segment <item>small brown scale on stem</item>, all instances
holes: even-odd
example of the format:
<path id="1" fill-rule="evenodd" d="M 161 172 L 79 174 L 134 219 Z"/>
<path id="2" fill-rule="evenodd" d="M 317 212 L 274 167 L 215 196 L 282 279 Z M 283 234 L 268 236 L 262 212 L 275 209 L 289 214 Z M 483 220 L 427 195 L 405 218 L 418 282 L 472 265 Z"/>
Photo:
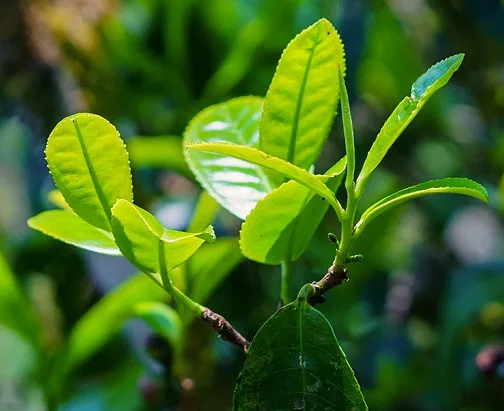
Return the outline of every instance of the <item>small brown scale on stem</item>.
<path id="1" fill-rule="evenodd" d="M 322 279 L 318 281 L 313 282 L 312 285 L 315 291 L 307 298 L 307 302 L 313 306 L 325 302 L 324 293 L 333 288 L 340 285 L 344 281 L 348 280 L 347 272 L 346 268 L 339 269 L 334 265 L 332 265 Z"/>
<path id="2" fill-rule="evenodd" d="M 214 329 L 219 335 L 222 339 L 231 343 L 239 347 L 246 353 L 250 344 L 250 342 L 246 339 L 237 331 L 233 327 L 225 318 L 209 309 L 210 308 L 205 308 L 201 315 L 201 319 L 206 322 L 211 324 Z"/>

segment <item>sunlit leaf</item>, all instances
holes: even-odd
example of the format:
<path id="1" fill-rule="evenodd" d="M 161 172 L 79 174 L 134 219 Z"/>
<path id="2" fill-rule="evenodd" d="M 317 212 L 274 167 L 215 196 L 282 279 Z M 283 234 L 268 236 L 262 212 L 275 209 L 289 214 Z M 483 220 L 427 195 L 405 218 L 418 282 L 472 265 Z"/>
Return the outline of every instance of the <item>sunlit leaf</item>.
<path id="1" fill-rule="evenodd" d="M 328 202 L 316 195 L 313 191 L 295 181 L 289 181 L 267 195 L 264 199 L 260 200 L 242 225 L 240 236 L 240 245 L 243 253 L 247 258 L 266 264 L 279 264 L 286 259 L 294 261 L 302 255 L 329 206 Z M 345 157 L 328 171 L 326 184 L 334 193 L 341 182 L 346 163 Z"/>
<path id="2" fill-rule="evenodd" d="M 140 168 L 145 167 L 158 167 L 176 171 L 185 176 L 194 178 L 185 161 L 182 148 L 182 141 L 181 137 L 175 136 L 170 136 L 148 137 L 143 136 L 134 138 L 128 141 L 127 147 L 129 154 L 132 166 Z"/>
<path id="3" fill-rule="evenodd" d="M 70 116 L 59 122 L 50 135 L 45 152 L 50 171 L 56 184 L 70 207 L 83 219 L 89 223 L 104 230 L 110 231 L 111 207 L 121 198 L 132 201 L 132 183 L 127 151 L 123 142 L 114 126 L 101 117 L 93 114 L 82 113 Z"/>
<path id="4" fill-rule="evenodd" d="M 263 410 L 320 410 L 357 411 L 368 410 L 353 372 L 341 348 L 327 319 L 318 311 L 309 305 L 305 299 L 298 296 L 296 300 L 275 313 L 260 329 L 251 343 L 243 370 L 238 378 L 234 398 L 234 411 Z"/>
<path id="5" fill-rule="evenodd" d="M 206 241 L 215 241 L 215 236 L 211 225 L 199 233 L 188 233 L 167 229 L 151 214 L 137 206 L 125 200 L 120 200 L 113 206 L 111 223 L 115 240 L 124 257 L 142 271 L 148 274 L 162 273 L 162 263 L 168 271 L 181 264 L 194 254 L 199 247 Z"/>
<path id="6" fill-rule="evenodd" d="M 461 64 L 464 56 L 463 54 L 458 54 L 439 62 L 430 68 L 420 77 L 416 81 L 412 87 L 410 96 L 404 98 L 389 117 L 380 131 L 367 156 L 357 181 L 358 186 L 365 183 L 372 172 L 380 163 L 392 145 L 407 126 L 411 122 L 431 96 L 448 82 L 451 77 Z"/>
<path id="7" fill-rule="evenodd" d="M 250 147 L 227 143 L 196 143 L 186 147 L 188 151 L 198 150 L 221 154 L 250 162 L 279 173 L 306 186 L 328 200 L 331 204 L 336 205 L 336 200 L 334 194 L 321 180 L 307 171 L 285 161 L 267 154 L 259 150 Z M 232 174 L 228 178 L 232 179 Z"/>
<path id="8" fill-rule="evenodd" d="M 228 238 L 218 238 L 214 244 L 204 244 L 192 258 L 187 262 L 187 279 L 189 286 L 189 290 L 188 295 L 194 300 L 203 303 L 209 298 L 214 291 L 237 265 L 238 265 L 243 258 L 238 244 L 238 239 L 234 237 Z"/>
<path id="9" fill-rule="evenodd" d="M 409 187 L 399 191 L 386 197 L 369 207 L 363 214 L 360 220 L 355 227 L 355 232 L 358 236 L 368 223 L 378 216 L 394 207 L 414 198 L 435 194 L 460 194 L 470 196 L 478 199 L 484 202 L 488 202 L 488 194 L 486 189 L 480 184 L 465 178 L 443 178 L 445 179 L 433 180 Z"/>
<path id="10" fill-rule="evenodd" d="M 174 347 L 180 346 L 181 340 L 181 330 L 182 326 L 179 314 L 170 306 L 157 302 L 145 302 L 134 305 L 132 313 L 144 321 L 153 329 L 155 333 L 160 335 L 167 339 Z"/>
<path id="11" fill-rule="evenodd" d="M 273 180 L 272 175 L 260 166 L 218 154 L 193 150 L 185 150 L 186 161 L 200 183 L 223 207 L 243 220 L 257 202 L 278 185 Z M 188 126 L 184 134 L 184 145 L 200 142 L 226 142 L 259 148 L 259 122 L 263 103 L 263 99 L 258 97 L 241 97 L 223 103 L 208 107 L 195 116 Z"/>
<path id="12" fill-rule="evenodd" d="M 103 254 L 114 255 L 121 255 L 120 251 L 115 244 L 113 236 L 110 232 L 100 229 L 86 222 L 70 210 L 50 210 L 38 214 L 28 220 L 28 225 L 32 228 L 59 240 L 83 249 Z"/>
<path id="13" fill-rule="evenodd" d="M 303 31 L 291 41 L 283 53 L 266 96 L 260 127 L 261 150 L 271 155 L 290 162 L 306 170 L 314 163 L 319 154 L 331 128 L 336 111 L 339 95 L 339 80 L 337 75 L 340 65 L 345 72 L 344 50 L 340 37 L 330 22 L 324 18 Z"/>

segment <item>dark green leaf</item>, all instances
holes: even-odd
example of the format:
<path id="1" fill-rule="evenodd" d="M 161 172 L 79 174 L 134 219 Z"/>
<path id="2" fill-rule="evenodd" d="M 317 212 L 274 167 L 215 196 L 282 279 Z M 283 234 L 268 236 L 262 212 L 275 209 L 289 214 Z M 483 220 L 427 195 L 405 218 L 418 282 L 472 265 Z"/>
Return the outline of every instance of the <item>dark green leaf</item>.
<path id="1" fill-rule="evenodd" d="M 360 234 L 368 223 L 381 214 L 402 203 L 418 197 L 435 194 L 461 194 L 473 197 L 481 200 L 486 203 L 488 200 L 488 194 L 486 189 L 478 183 L 465 178 L 443 178 L 445 179 L 434 180 L 415 185 L 399 191 L 386 197 L 369 207 L 363 214 L 360 220 L 356 225 L 354 230 L 356 235 Z"/>
<path id="2" fill-rule="evenodd" d="M 426 102 L 435 92 L 446 84 L 461 64 L 464 56 L 463 54 L 458 54 L 439 62 L 430 68 L 420 77 L 416 81 L 412 87 L 410 96 L 404 98 L 389 117 L 380 131 L 367 156 L 357 181 L 358 187 L 364 185 L 372 172 L 380 163 L 392 145 L 402 132 L 418 113 Z"/>
<path id="3" fill-rule="evenodd" d="M 355 411 L 368 410 L 353 372 L 341 348 L 327 319 L 318 311 L 309 305 L 304 297 L 299 296 L 296 300 L 275 313 L 261 328 L 255 336 L 249 349 L 246 362 L 236 384 L 233 411 L 265 410 L 299 410 L 322 411 L 326 410 Z"/>
<path id="4" fill-rule="evenodd" d="M 260 127 L 260 138 L 262 151 L 292 163 L 306 170 L 312 165 L 318 156 L 326 140 L 335 115 L 339 96 L 339 79 L 337 74 L 341 66 L 345 72 L 344 50 L 339 35 L 328 20 L 322 19 L 303 31 L 291 41 L 283 53 L 266 96 Z"/>
<path id="5" fill-rule="evenodd" d="M 243 220 L 256 203 L 278 185 L 273 180 L 270 174 L 258 165 L 219 154 L 186 149 L 185 153 L 187 162 L 198 180 L 202 185 L 223 207 Z M 258 148 L 259 144 L 259 122 L 263 103 L 263 99 L 258 97 L 242 97 L 206 108 L 194 117 L 188 126 L 184 134 L 184 146 L 199 142 L 228 142 Z"/>
<path id="6" fill-rule="evenodd" d="M 131 174 L 129 166 L 128 155 L 124 144 L 114 126 L 101 117 L 93 114 L 82 113 L 70 116 L 59 122 L 50 135 L 45 152 L 49 168 L 57 187 L 62 193 L 67 203 L 79 217 L 91 224 L 104 230 L 110 231 L 110 225 L 111 209 L 118 199 L 125 199 L 129 201 L 133 199 Z"/>
<path id="7" fill-rule="evenodd" d="M 82 219 L 76 214 L 70 210 L 49 210 L 41 213 L 33 217 L 28 220 L 28 225 L 32 228 L 59 240 L 75 246 L 102 254 L 115 255 L 122 255 L 115 243 L 111 233 L 96 227 L 88 223 Z"/>

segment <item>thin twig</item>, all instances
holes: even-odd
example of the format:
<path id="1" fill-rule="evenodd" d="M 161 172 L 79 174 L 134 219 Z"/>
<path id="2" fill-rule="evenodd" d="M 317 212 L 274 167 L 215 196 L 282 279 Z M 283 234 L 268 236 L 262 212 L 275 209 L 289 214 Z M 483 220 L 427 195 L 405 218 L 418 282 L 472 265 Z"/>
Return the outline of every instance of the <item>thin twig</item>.
<path id="1" fill-rule="evenodd" d="M 318 281 L 313 282 L 312 285 L 315 291 L 310 295 L 308 296 L 307 301 L 312 306 L 325 302 L 324 293 L 333 288 L 339 285 L 344 281 L 348 280 L 347 272 L 346 268 L 339 269 L 334 265 L 332 265 L 322 279 Z"/>
<path id="2" fill-rule="evenodd" d="M 239 347 L 246 353 L 250 344 L 250 342 L 241 335 L 238 331 L 234 329 L 232 325 L 222 316 L 205 307 L 202 313 L 200 318 L 204 321 L 210 323 L 214 329 L 220 336 L 224 340 L 229 342 Z"/>

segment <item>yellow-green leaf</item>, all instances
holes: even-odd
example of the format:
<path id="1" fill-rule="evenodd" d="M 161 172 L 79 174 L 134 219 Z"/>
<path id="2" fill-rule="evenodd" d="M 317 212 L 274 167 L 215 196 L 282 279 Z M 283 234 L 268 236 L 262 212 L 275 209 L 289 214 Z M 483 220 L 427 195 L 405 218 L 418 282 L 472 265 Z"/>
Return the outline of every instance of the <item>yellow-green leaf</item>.
<path id="1" fill-rule="evenodd" d="M 121 253 L 114 241 L 113 235 L 109 232 L 96 227 L 86 222 L 73 212 L 69 210 L 50 210 L 41 213 L 29 219 L 27 223 L 31 228 L 64 242 L 87 250 L 103 254 L 114 255 L 120 256 Z"/>
<path id="2" fill-rule="evenodd" d="M 196 252 L 199 247 L 206 241 L 215 242 L 215 237 L 212 226 L 207 227 L 204 231 L 197 233 L 188 233 L 167 229 L 151 214 L 126 200 L 120 200 L 113 206 L 111 224 L 116 243 L 125 258 L 142 271 L 148 274 L 161 274 L 164 270 L 168 271 L 183 263 Z"/>
<path id="3" fill-rule="evenodd" d="M 340 65 L 345 72 L 344 50 L 340 37 L 330 22 L 323 18 L 303 31 L 290 42 L 283 53 L 266 96 L 260 127 L 260 148 L 266 153 L 292 163 L 306 170 L 315 162 L 327 138 L 336 112 L 339 95 L 339 83 L 338 72 Z"/>
<path id="4" fill-rule="evenodd" d="M 128 156 L 125 146 L 114 126 L 100 116 L 86 113 L 80 113 L 68 117 L 59 122 L 50 135 L 45 152 L 49 168 L 56 185 L 63 195 L 68 204 L 79 217 L 91 224 L 104 230 L 110 231 L 110 225 L 111 209 L 118 199 L 125 199 L 129 201 L 133 199 L 131 174 L 129 165 Z"/>

